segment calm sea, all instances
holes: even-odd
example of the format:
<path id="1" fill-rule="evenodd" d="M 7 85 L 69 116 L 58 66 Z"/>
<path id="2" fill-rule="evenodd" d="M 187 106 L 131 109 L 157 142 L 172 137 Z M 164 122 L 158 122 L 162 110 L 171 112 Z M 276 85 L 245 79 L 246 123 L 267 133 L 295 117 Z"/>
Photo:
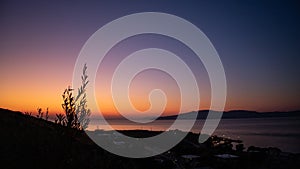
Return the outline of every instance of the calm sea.
<path id="1" fill-rule="evenodd" d="M 300 117 L 286 117 L 284 118 L 262 118 L 240 119 L 222 119 L 214 133 L 216 135 L 234 139 L 238 139 L 242 140 L 246 147 L 253 145 L 261 147 L 277 147 L 284 151 L 289 152 L 300 153 Z M 160 131 L 164 131 L 173 129 L 177 128 L 169 128 L 173 121 L 171 120 L 156 120 L 155 123 L 145 124 L 133 124 L 125 121 L 117 120 L 110 121 L 111 126 L 116 130 L 131 130 L 138 129 Z M 93 130 L 97 129 L 110 130 L 110 126 L 105 125 L 98 120 L 92 119 L 88 130 Z M 201 130 L 205 121 L 206 120 L 197 120 L 192 130 L 191 131 L 198 134 Z M 191 123 L 191 120 L 181 120 L 180 129 L 185 131 L 184 127 Z"/>

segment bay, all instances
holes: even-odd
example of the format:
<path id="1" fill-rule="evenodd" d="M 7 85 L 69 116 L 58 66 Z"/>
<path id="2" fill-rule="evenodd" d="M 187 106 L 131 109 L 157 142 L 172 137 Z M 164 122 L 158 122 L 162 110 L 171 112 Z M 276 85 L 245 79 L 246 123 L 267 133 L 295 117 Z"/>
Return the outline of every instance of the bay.
<path id="1" fill-rule="evenodd" d="M 300 117 L 282 117 L 278 118 L 255 118 L 233 119 L 221 119 L 216 129 L 212 134 L 228 138 L 242 140 L 246 147 L 252 146 L 265 147 L 275 147 L 279 148 L 283 151 L 287 152 L 300 153 Z M 91 122 L 87 130 L 94 130 L 98 129 L 105 130 L 143 130 L 162 131 L 173 130 L 178 129 L 184 131 L 189 131 L 187 126 L 193 122 L 192 120 L 180 120 L 179 124 L 175 127 L 170 127 L 174 121 L 172 120 L 156 120 L 155 122 L 151 123 L 144 124 L 140 123 L 133 123 L 128 121 L 122 120 L 110 120 L 109 125 L 100 120 L 95 119 L 91 119 Z M 190 131 L 196 133 L 200 133 L 204 124 L 205 120 L 196 120 L 196 121 L 193 127 Z M 213 128 L 213 126 L 207 125 Z"/>

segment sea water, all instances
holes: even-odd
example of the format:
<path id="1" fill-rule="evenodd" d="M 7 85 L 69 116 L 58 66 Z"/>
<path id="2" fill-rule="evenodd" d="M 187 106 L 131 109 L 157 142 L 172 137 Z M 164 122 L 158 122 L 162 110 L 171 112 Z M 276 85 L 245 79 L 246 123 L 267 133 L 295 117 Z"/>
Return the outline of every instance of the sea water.
<path id="1" fill-rule="evenodd" d="M 253 146 L 264 147 L 277 147 L 286 152 L 300 153 L 300 117 L 282 117 L 278 118 L 256 118 L 234 119 L 221 119 L 216 129 L 213 133 L 213 135 L 223 136 L 223 137 L 242 140 L 246 147 L 253 145 Z M 155 122 L 146 124 L 137 123 L 133 123 L 123 120 L 110 120 L 109 125 L 104 123 L 105 122 L 95 119 L 91 119 L 91 122 L 89 126 L 88 130 L 94 130 L 98 129 L 105 130 L 109 130 L 113 129 L 118 130 L 145 130 L 160 131 L 173 130 L 177 129 L 185 131 L 189 131 L 188 127 L 194 120 L 180 120 L 179 125 L 171 127 L 174 121 L 172 120 L 156 120 Z M 202 129 L 205 120 L 196 120 L 196 121 L 193 127 L 190 131 L 196 133 L 200 133 Z M 214 125 L 208 125 L 209 127 L 214 128 Z"/>

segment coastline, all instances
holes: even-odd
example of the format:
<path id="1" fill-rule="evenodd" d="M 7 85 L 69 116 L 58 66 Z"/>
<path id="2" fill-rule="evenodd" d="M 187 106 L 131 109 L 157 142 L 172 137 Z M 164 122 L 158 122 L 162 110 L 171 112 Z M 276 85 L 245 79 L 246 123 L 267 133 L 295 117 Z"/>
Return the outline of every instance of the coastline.
<path id="1" fill-rule="evenodd" d="M 235 140 L 217 136 L 210 137 L 207 141 L 202 144 L 198 143 L 198 135 L 193 133 L 188 133 L 186 137 L 178 144 L 168 151 L 156 156 L 142 159 L 126 158 L 115 155 L 99 147 L 82 131 L 67 128 L 45 120 L 30 116 L 26 116 L 20 112 L 15 112 L 7 110 L 1 109 L 0 114 L 1 138 L 1 144 L 2 156 L 0 161 L 2 165 L 8 168 L 18 168 L 22 167 L 31 168 L 124 168 L 141 168 L 145 169 L 150 168 L 202 168 L 277 168 L 299 168 L 300 154 L 283 152 L 279 149 L 275 147 L 252 147 L 245 150 L 242 140 Z M 144 138 L 159 134 L 159 132 L 144 130 L 124 130 L 119 132 L 131 136 L 139 138 Z M 109 135 L 114 131 L 103 131 L 99 130 L 94 132 L 94 134 L 105 133 Z M 118 139 L 117 135 L 113 135 L 117 137 L 101 138 L 104 139 Z M 182 131 L 174 130 L 169 132 L 172 134 Z M 115 146 L 127 146 L 125 143 Z"/>
<path id="2" fill-rule="evenodd" d="M 300 147 L 298 143 L 300 138 L 299 127 L 300 121 L 300 117 L 274 117 L 272 118 L 254 118 L 232 119 L 221 119 L 219 125 L 213 134 L 219 136 L 227 138 L 244 140 L 242 141 L 246 148 L 251 146 L 266 147 L 276 147 L 280 149 L 285 152 L 300 153 Z M 112 126 L 115 130 L 140 130 L 161 131 L 165 131 L 179 129 L 183 131 L 190 131 L 199 135 L 206 120 L 197 120 L 194 126 L 191 130 L 185 129 L 185 124 L 190 122 L 190 120 L 180 120 L 181 125 L 176 128 L 169 128 L 170 124 L 172 124 L 174 120 L 156 120 L 155 123 L 145 124 L 138 124 L 128 123 L 123 120 L 119 120 L 109 121 L 110 126 L 106 125 L 102 123 L 92 119 L 90 126 L 87 130 L 93 131 L 99 129 L 110 130 Z"/>

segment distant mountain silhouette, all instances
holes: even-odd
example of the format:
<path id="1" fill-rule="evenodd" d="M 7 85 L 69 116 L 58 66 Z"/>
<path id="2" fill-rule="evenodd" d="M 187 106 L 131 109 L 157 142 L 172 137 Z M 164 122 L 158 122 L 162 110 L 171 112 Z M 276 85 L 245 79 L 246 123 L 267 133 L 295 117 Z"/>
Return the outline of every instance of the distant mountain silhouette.
<path id="1" fill-rule="evenodd" d="M 300 117 L 300 111 L 279 112 L 261 112 L 242 110 L 233 110 L 231 111 L 227 111 L 223 112 L 222 119 L 228 119 L 247 118 L 263 118 L 282 117 Z M 197 113 L 197 119 L 206 119 L 208 114 L 209 110 L 198 110 L 200 111 L 196 111 L 184 113 L 180 115 L 179 115 L 181 119 L 190 119 L 195 116 L 196 116 Z M 178 115 L 170 115 L 172 116 L 167 116 L 159 117 L 158 120 L 170 120 L 177 119 L 178 117 Z M 222 112 L 216 111 L 212 111 L 216 113 L 220 113 Z"/>

